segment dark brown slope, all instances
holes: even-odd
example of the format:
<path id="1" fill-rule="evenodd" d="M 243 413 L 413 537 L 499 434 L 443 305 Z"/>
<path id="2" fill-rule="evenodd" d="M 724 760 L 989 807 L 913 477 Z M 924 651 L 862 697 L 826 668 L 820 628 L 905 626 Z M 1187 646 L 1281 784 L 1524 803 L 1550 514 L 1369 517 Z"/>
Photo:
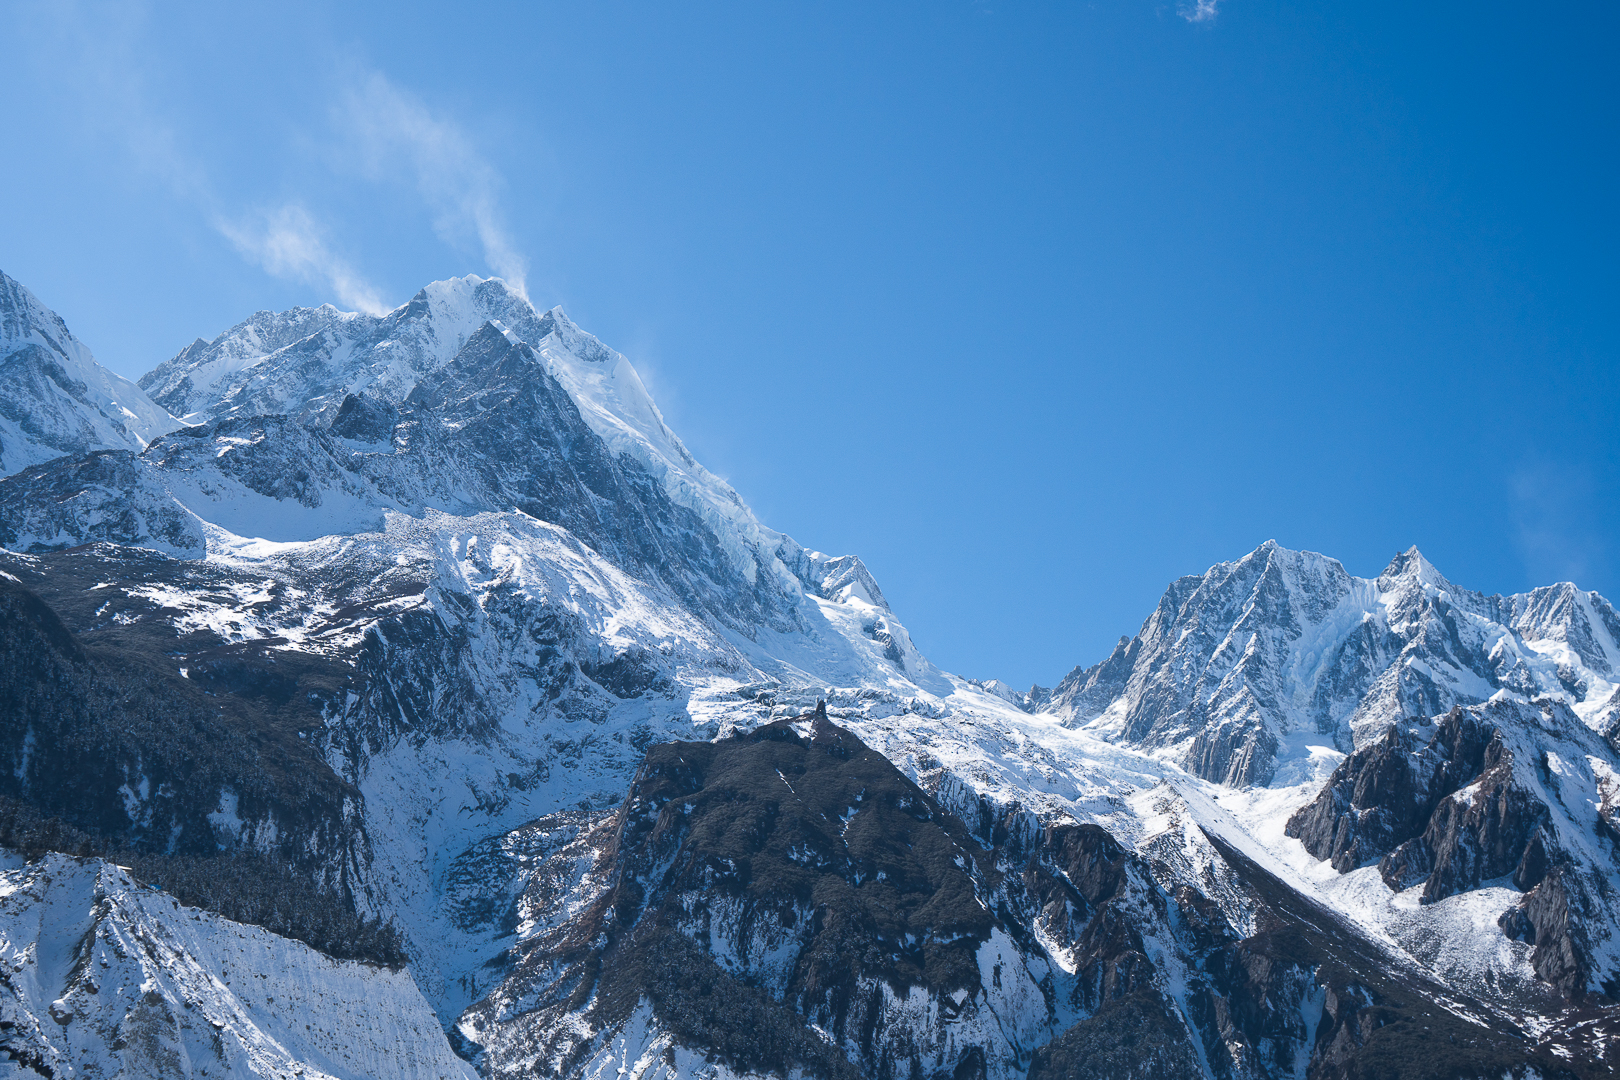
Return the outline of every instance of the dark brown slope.
<path id="1" fill-rule="evenodd" d="M 300 731 L 319 724 L 307 697 L 312 686 L 339 678 L 333 670 L 306 669 L 246 650 L 220 647 L 192 662 L 194 678 L 184 678 L 164 647 L 173 645 L 172 635 L 122 627 L 112 643 L 72 631 L 44 599 L 21 582 L 102 599 L 114 590 L 93 590 L 98 575 L 115 569 L 127 582 L 144 562 L 154 567 L 170 561 L 140 551 L 109 560 L 84 552 L 13 565 L 21 574 L 0 575 L 0 843 L 27 852 L 58 849 L 75 855 L 104 855 L 134 864 L 136 873 L 184 900 L 307 942 L 332 954 L 399 963 L 405 960 L 395 932 L 357 917 L 346 872 L 365 855 L 358 790 L 334 774 Z"/>

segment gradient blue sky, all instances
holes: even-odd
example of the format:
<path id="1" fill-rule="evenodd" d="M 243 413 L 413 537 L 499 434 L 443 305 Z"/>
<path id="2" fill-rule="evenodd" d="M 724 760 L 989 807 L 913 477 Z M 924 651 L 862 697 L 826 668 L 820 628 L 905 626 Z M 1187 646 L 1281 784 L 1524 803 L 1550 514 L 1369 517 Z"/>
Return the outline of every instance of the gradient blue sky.
<path id="1" fill-rule="evenodd" d="M 676 431 L 773 526 L 816 548 L 864 556 L 921 648 L 950 671 L 1047 685 L 1138 627 L 1170 579 L 1243 554 L 1267 538 L 1332 554 L 1364 576 L 1414 542 L 1455 582 L 1490 593 L 1568 578 L 1616 598 L 1620 516 L 1617 10 L 1611 5 L 1095 1 L 1059 4 L 937 1 L 913 4 L 484 4 L 455 11 L 376 4 L 1 5 L 0 268 L 31 286 L 110 367 L 132 377 L 255 310 L 325 302 L 393 306 L 430 280 L 468 272 L 522 276 L 536 304 L 555 304 L 638 363 Z"/>

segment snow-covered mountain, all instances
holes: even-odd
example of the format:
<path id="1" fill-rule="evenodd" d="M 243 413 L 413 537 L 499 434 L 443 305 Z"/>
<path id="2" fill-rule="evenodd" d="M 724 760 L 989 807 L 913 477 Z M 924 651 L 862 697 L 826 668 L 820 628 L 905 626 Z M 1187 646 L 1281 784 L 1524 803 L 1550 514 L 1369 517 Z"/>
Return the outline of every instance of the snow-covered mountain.
<path id="1" fill-rule="evenodd" d="M 180 425 L 139 388 L 96 363 L 89 350 L 71 334 L 63 321 L 20 284 L 0 271 L 0 475 L 67 455 L 80 455 L 95 449 L 126 448 L 138 452 L 156 437 Z"/>
<path id="2" fill-rule="evenodd" d="M 383 316 L 341 312 L 330 305 L 277 313 L 261 311 L 210 341 L 199 339 L 139 380 L 152 399 L 192 424 L 233 417 L 288 414 L 300 419 L 334 412 L 349 393 L 366 393 L 379 399 L 402 400 L 423 376 L 445 365 L 484 322 L 499 320 L 534 342 L 552 330 L 546 315 L 538 312 L 500 281 L 470 277 L 434 283 L 417 294 L 410 302 Z"/>
<path id="3" fill-rule="evenodd" d="M 568 390 L 583 422 L 602 440 L 611 455 L 628 455 L 664 486 L 673 501 L 702 519 L 745 577 L 782 575 L 774 552 L 782 537 L 760 525 L 731 488 L 700 465 L 669 428 L 629 361 L 574 325 L 560 307 L 542 313 L 501 280 L 468 277 L 432 283 L 401 307 L 381 317 L 339 312 L 330 306 L 279 313 L 261 312 L 209 342 L 199 340 L 142 378 L 141 385 L 160 403 L 189 422 L 286 414 L 301 422 L 335 416 L 351 393 L 394 404 L 403 403 L 425 378 L 448 366 L 485 324 L 532 349 L 547 372 Z"/>
<path id="4" fill-rule="evenodd" d="M 823 556 L 768 528 L 671 433 L 627 359 L 492 279 L 440 281 L 381 318 L 321 308 L 261 314 L 159 366 L 141 384 L 192 427 L 21 468 L 0 484 L 0 842 L 123 860 L 156 883 L 389 973 L 402 955 L 440 1026 L 413 1053 L 426 1062 L 449 1045 L 482 1076 L 1352 1077 L 1419 1060 L 1451 1076 L 1601 1075 L 1616 1064 L 1618 822 L 1613 813 L 1619 624 L 1604 598 L 1563 585 L 1502 599 L 1455 588 L 1413 550 L 1373 581 L 1351 578 L 1335 560 L 1272 545 L 1174 584 L 1141 631 L 1102 663 L 1027 694 L 942 673 L 924 658 L 858 558 Z M 272 864 L 292 889 L 276 900 L 198 883 L 237 880 Z M 220 1071 L 281 1075 L 250 1054 Z"/>
<path id="5" fill-rule="evenodd" d="M 1527 702 L 1547 697 L 1566 704 L 1590 727 L 1607 735 L 1620 717 L 1620 614 L 1602 596 L 1565 583 L 1510 597 L 1486 596 L 1452 585 L 1414 548 L 1396 557 L 1376 580 L 1351 577 L 1335 559 L 1308 552 L 1292 552 L 1269 541 L 1247 557 L 1174 582 L 1134 639 L 1122 639 L 1106 661 L 1070 672 L 1040 706 L 1066 722 L 1170 757 L 1189 772 L 1212 781 L 1240 785 L 1306 776 L 1313 747 L 1347 753 L 1381 734 L 1390 722 L 1502 697 Z"/>

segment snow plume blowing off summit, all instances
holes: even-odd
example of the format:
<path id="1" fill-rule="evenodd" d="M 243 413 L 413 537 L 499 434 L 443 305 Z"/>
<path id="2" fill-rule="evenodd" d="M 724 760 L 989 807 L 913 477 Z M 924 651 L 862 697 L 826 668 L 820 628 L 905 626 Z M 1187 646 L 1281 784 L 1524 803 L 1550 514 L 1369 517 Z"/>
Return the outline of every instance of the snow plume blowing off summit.
<path id="1" fill-rule="evenodd" d="M 0 276 L 0 873 L 0 1043 L 17 1075 L 97 1076 L 1059 1078 L 1603 1077 L 1620 1067 L 1620 618 L 1605 598 L 1564 583 L 1505 598 L 1460 588 L 1412 549 L 1371 580 L 1275 543 L 1172 583 L 1140 629 L 1100 662 L 1024 694 L 944 673 L 927 661 L 859 558 L 823 555 L 768 527 L 669 430 L 630 361 L 509 281 L 469 276 L 432 283 L 393 310 L 262 312 L 185 348 L 131 385 L 106 373 L 37 298 Z M 403 163 L 444 219 L 504 259 L 491 172 L 432 173 L 425 148 L 455 148 L 455 133 L 380 82 L 348 102 L 379 169 Z"/>
<path id="2" fill-rule="evenodd" d="M 526 299 L 527 260 L 518 253 L 498 205 L 503 180 L 462 129 L 374 71 L 357 80 L 342 93 L 330 116 L 343 159 L 352 162 L 366 181 L 375 184 L 397 183 L 406 177 L 428 210 L 438 237 L 454 249 L 477 248 L 487 266 L 519 296 Z M 304 204 L 293 202 L 237 216 L 215 214 L 214 225 L 244 256 L 277 278 L 329 285 L 341 303 L 375 317 L 388 311 L 378 289 L 335 249 L 330 237 Z"/>
<path id="3" fill-rule="evenodd" d="M 527 296 L 528 263 L 514 239 L 501 206 L 506 181 L 483 147 L 447 110 L 432 107 L 376 70 L 353 68 L 337 80 L 329 101 L 301 120 L 297 147 L 318 171 L 302 173 L 291 197 L 244 196 L 233 191 L 227 170 L 209 162 L 182 130 L 186 107 L 163 100 L 168 80 L 153 68 L 142 41 L 146 19 L 139 9 L 113 11 L 54 4 L 24 16 L 52 29 L 50 36 L 72 45 L 53 54 L 47 69 L 92 129 L 121 154 L 126 167 L 170 192 L 179 213 L 197 214 L 245 260 L 276 278 L 315 286 L 347 308 L 378 316 L 390 309 L 385 290 L 368 271 L 362 238 L 346 234 L 322 208 L 333 193 L 357 182 L 374 194 L 395 187 L 425 208 L 435 234 L 460 260 L 476 256 L 521 296 Z M 411 227 L 408 216 L 388 223 L 389 230 Z M 256 180 L 246 190 L 261 190 Z"/>
<path id="4" fill-rule="evenodd" d="M 418 192 L 434 216 L 434 227 L 447 243 L 459 244 L 469 237 L 477 240 L 487 265 L 521 297 L 526 298 L 527 261 L 517 251 L 498 208 L 502 179 L 460 128 L 446 118 L 433 114 L 424 104 L 374 71 L 345 93 L 336 114 L 339 129 L 350 134 L 368 177 L 374 180 L 397 174 L 413 175 Z"/>

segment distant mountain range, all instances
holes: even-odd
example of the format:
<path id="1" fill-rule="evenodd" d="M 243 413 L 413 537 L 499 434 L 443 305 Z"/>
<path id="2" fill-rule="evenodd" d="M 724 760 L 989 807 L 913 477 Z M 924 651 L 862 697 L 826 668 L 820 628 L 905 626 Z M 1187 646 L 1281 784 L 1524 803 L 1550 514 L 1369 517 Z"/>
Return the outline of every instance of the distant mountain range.
<path id="1" fill-rule="evenodd" d="M 1564 583 L 1504 598 L 1456 587 L 1412 548 L 1372 581 L 1276 543 L 1173 583 L 1137 635 L 1053 687 L 1019 691 L 938 671 L 920 652 L 858 557 L 823 555 L 766 526 L 671 433 L 628 359 L 492 278 L 438 281 L 382 317 L 318 308 L 258 314 L 129 382 L 108 373 L 32 293 L 0 274 L 0 956 L 0 1074 L 50 1076 L 1065 1078 L 1601 1077 L 1620 1065 L 1620 616 L 1605 598 Z"/>

